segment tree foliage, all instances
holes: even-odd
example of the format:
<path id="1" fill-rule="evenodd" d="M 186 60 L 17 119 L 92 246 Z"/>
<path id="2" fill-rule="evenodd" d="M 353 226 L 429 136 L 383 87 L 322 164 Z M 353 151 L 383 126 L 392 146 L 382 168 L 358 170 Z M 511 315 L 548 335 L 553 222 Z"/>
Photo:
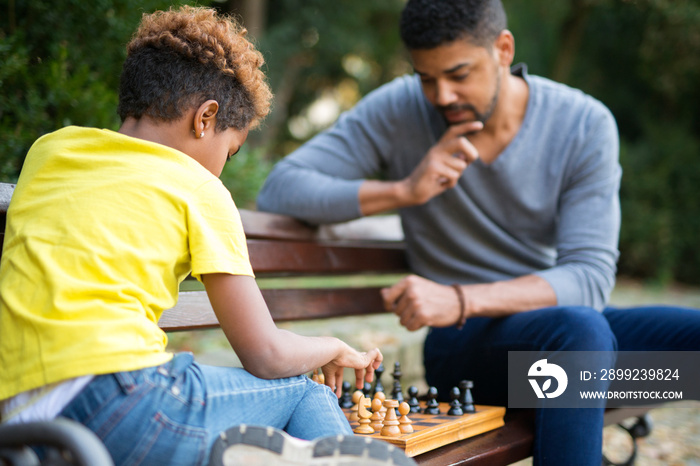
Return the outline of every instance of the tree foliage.
<path id="1" fill-rule="evenodd" d="M 17 177 L 26 153 L 33 142 L 40 136 L 63 126 L 74 124 L 116 129 L 119 122 L 116 111 L 118 81 L 125 54 L 125 46 L 144 12 L 166 7 L 172 3 L 161 0 L 96 0 L 88 2 L 77 0 L 35 0 L 24 2 L 12 0 L 0 0 L 0 105 L 0 178 L 5 181 L 12 181 Z"/>
<path id="2" fill-rule="evenodd" d="M 700 4 L 695 0 L 573 0 L 552 3 L 545 0 L 504 0 L 516 41 L 516 58 L 529 63 L 531 72 L 556 79 L 583 90 L 604 102 L 617 118 L 621 139 L 621 164 L 623 168 L 621 195 L 623 217 L 620 244 L 619 273 L 665 282 L 676 280 L 697 284 L 700 280 L 696 272 L 700 266 L 700 249 L 695 238 L 700 224 L 700 165 L 697 159 L 700 154 L 700 86 L 700 60 Z"/>
<path id="3" fill-rule="evenodd" d="M 295 145 L 295 138 L 288 132 L 288 119 L 305 111 L 310 104 L 325 92 L 336 91 L 336 98 L 342 107 L 347 108 L 369 91 L 406 70 L 396 26 L 403 0 L 342 0 L 335 2 L 320 0 L 269 0 L 266 31 L 260 39 L 260 48 L 266 57 L 271 84 L 275 92 L 275 108 L 267 123 L 267 131 L 261 134 L 271 143 L 271 151 L 279 156 L 287 152 Z"/>
<path id="4" fill-rule="evenodd" d="M 621 235 L 620 273 L 664 281 L 677 280 L 699 284 L 700 253 L 695 240 L 700 221 L 700 114 L 700 59 L 700 4 L 695 0 L 503 0 L 516 41 L 516 60 L 527 63 L 532 74 L 543 75 L 581 89 L 604 102 L 617 118 L 621 139 L 623 225 Z M 268 76 L 276 96 L 273 111 L 261 130 L 250 135 L 253 148 L 227 167 L 223 179 L 241 206 L 250 206 L 271 162 L 289 152 L 323 125 L 308 125 L 314 106 L 331 99 L 340 110 L 351 106 L 363 95 L 393 77 L 411 70 L 398 38 L 398 16 L 404 0 L 214 0 L 210 3 L 222 10 L 248 14 L 253 1 L 258 16 L 253 32 L 266 59 Z M 25 153 L 37 137 L 68 124 L 117 128 L 116 90 L 125 44 L 143 12 L 168 7 L 172 2 L 157 0 L 32 1 L 0 0 L 0 176 L 5 182 L 16 179 Z M 255 162 L 264 153 L 265 163 Z"/>

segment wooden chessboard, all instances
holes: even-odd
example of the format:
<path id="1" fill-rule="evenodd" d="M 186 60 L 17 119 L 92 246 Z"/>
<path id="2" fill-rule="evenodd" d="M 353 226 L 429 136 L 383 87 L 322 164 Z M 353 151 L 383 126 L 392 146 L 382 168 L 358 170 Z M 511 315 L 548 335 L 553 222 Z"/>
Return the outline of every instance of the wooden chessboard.
<path id="1" fill-rule="evenodd" d="M 368 434 L 372 437 L 387 441 L 403 449 L 408 457 L 412 457 L 440 447 L 447 444 L 467 438 L 495 429 L 504 425 L 505 407 L 475 405 L 476 413 L 466 414 L 462 416 L 450 416 L 446 414 L 449 408 L 449 403 L 440 403 L 440 415 L 432 415 L 417 413 L 407 415 L 413 422 L 414 432 L 393 437 L 382 436 L 378 433 Z M 349 421 L 353 430 L 360 424 L 356 421 Z M 347 418 L 349 416 L 351 409 L 344 409 Z"/>

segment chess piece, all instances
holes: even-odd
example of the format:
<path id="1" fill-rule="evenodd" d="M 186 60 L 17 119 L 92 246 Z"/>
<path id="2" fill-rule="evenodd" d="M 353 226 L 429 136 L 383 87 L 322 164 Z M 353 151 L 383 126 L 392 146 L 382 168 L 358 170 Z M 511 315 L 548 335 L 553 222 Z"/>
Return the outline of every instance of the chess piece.
<path id="1" fill-rule="evenodd" d="M 407 402 L 410 408 L 410 413 L 420 413 L 420 405 L 419 401 L 417 397 L 418 392 L 418 388 L 415 386 L 410 386 L 407 391 L 408 397 Z"/>
<path id="2" fill-rule="evenodd" d="M 351 390 L 351 385 L 349 381 L 343 381 L 342 386 L 342 394 L 339 400 L 339 404 L 341 408 L 346 409 L 352 408 L 353 404 Z"/>
<path id="3" fill-rule="evenodd" d="M 401 416 L 399 419 L 399 428 L 400 432 L 405 434 L 414 432 L 414 430 L 412 426 L 412 422 L 407 415 L 410 411 L 410 407 L 407 402 L 403 402 L 399 405 L 398 410 Z"/>
<path id="4" fill-rule="evenodd" d="M 429 398 L 423 411 L 424 414 L 428 414 L 435 415 L 440 414 L 439 407 L 439 403 L 437 400 L 438 393 L 436 387 L 430 387 L 427 396 Z"/>
<path id="5" fill-rule="evenodd" d="M 465 413 L 474 413 L 476 412 L 471 392 L 471 390 L 473 387 L 473 382 L 469 380 L 464 380 L 459 383 L 460 394 L 461 392 L 460 401 L 461 405 L 462 403 L 462 408 Z"/>
<path id="6" fill-rule="evenodd" d="M 381 377 L 385 369 L 383 363 L 384 362 L 380 363 L 379 367 L 375 369 L 375 383 L 374 388 L 372 393 L 373 397 L 376 392 L 384 392 L 384 387 L 381 381 Z"/>
<path id="7" fill-rule="evenodd" d="M 315 383 L 320 383 L 320 381 L 318 373 L 318 369 L 314 369 L 312 373 L 312 378 L 311 376 L 312 381 L 317 382 Z"/>
<path id="8" fill-rule="evenodd" d="M 370 382 L 364 382 L 363 388 L 362 391 L 366 398 L 372 398 L 371 394 L 372 390 L 372 387 Z"/>
<path id="9" fill-rule="evenodd" d="M 358 410 L 359 412 L 359 402 L 361 397 L 363 397 L 363 394 L 361 390 L 356 390 L 352 396 L 352 402 L 354 403 L 351 409 L 351 412 L 348 418 L 350 422 L 351 421 L 358 421 L 359 419 Z"/>
<path id="10" fill-rule="evenodd" d="M 451 398 L 450 407 L 447 414 L 453 416 L 461 416 L 464 414 L 461 403 L 460 403 L 459 399 L 461 395 L 459 387 L 453 387 L 450 396 Z"/>
<path id="11" fill-rule="evenodd" d="M 382 400 L 381 401 L 381 406 L 379 411 L 382 416 L 382 420 L 385 417 L 387 409 L 384 405 L 384 401 L 386 400 L 386 395 L 382 392 L 379 392 L 375 393 L 374 398 Z"/>
<path id="12" fill-rule="evenodd" d="M 381 435 L 384 436 L 392 437 L 401 435 L 401 432 L 399 428 L 399 421 L 398 421 L 395 408 L 399 407 L 398 406 L 398 402 L 393 399 L 388 399 L 384 401 L 384 406 L 386 409 L 386 415 L 384 419 L 383 426 L 381 431 Z"/>
<path id="13" fill-rule="evenodd" d="M 404 401 L 402 390 L 401 381 L 402 374 L 399 362 L 395 362 L 393 376 L 394 378 L 392 394 L 391 395 L 392 399 L 397 400 L 399 404 Z"/>
<path id="14" fill-rule="evenodd" d="M 367 405 L 370 401 L 369 399 L 366 399 L 363 394 L 358 401 L 358 416 L 359 426 L 352 431 L 357 434 L 371 434 L 376 431 L 371 427 L 370 423 L 370 419 L 371 413 L 366 409 Z"/>
<path id="15" fill-rule="evenodd" d="M 383 400 L 375 397 L 372 401 L 371 405 L 372 413 L 370 420 L 370 426 L 376 431 L 380 431 L 383 427 L 383 423 L 384 415 L 381 409 L 383 405 Z"/>

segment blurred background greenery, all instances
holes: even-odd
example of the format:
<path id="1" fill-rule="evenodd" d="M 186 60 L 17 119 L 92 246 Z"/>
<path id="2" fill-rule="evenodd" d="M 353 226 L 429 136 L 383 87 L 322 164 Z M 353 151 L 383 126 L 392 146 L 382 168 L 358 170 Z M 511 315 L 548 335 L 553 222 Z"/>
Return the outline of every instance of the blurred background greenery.
<path id="1" fill-rule="evenodd" d="M 516 41 L 516 62 L 527 62 L 530 73 L 549 77 L 586 91 L 608 105 L 618 121 L 621 138 L 621 162 L 624 171 L 621 194 L 623 213 L 620 274 L 667 284 L 673 282 L 700 284 L 700 250 L 697 239 L 700 223 L 700 93 L 700 1 L 689 0 L 503 0 Z M 274 110 L 260 130 L 252 134 L 246 147 L 226 168 L 222 178 L 240 207 L 253 208 L 255 196 L 273 162 L 334 121 L 338 114 L 375 87 L 412 69 L 398 38 L 397 21 L 403 0 L 204 0 L 199 3 L 241 16 L 267 60 L 266 70 L 275 94 Z M 27 150 L 37 137 L 69 124 L 118 129 L 116 110 L 118 80 L 127 42 L 143 13 L 187 2 L 155 0 L 0 0 L 0 181 L 15 182 Z"/>

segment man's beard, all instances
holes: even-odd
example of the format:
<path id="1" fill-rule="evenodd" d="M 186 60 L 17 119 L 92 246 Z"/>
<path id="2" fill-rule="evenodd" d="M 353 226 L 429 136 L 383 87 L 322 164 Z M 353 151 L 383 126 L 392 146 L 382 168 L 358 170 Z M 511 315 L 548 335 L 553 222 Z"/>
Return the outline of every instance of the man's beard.
<path id="1" fill-rule="evenodd" d="M 492 98 L 488 106 L 484 112 L 480 112 L 471 104 L 453 104 L 446 106 L 438 106 L 437 108 L 440 113 L 444 115 L 447 111 L 471 111 L 474 115 L 474 119 L 471 121 L 479 121 L 485 124 L 487 120 L 491 117 L 497 105 L 501 84 L 501 75 L 497 73 L 496 89 Z M 462 121 L 449 123 L 451 126 L 467 122 L 467 120 Z"/>

